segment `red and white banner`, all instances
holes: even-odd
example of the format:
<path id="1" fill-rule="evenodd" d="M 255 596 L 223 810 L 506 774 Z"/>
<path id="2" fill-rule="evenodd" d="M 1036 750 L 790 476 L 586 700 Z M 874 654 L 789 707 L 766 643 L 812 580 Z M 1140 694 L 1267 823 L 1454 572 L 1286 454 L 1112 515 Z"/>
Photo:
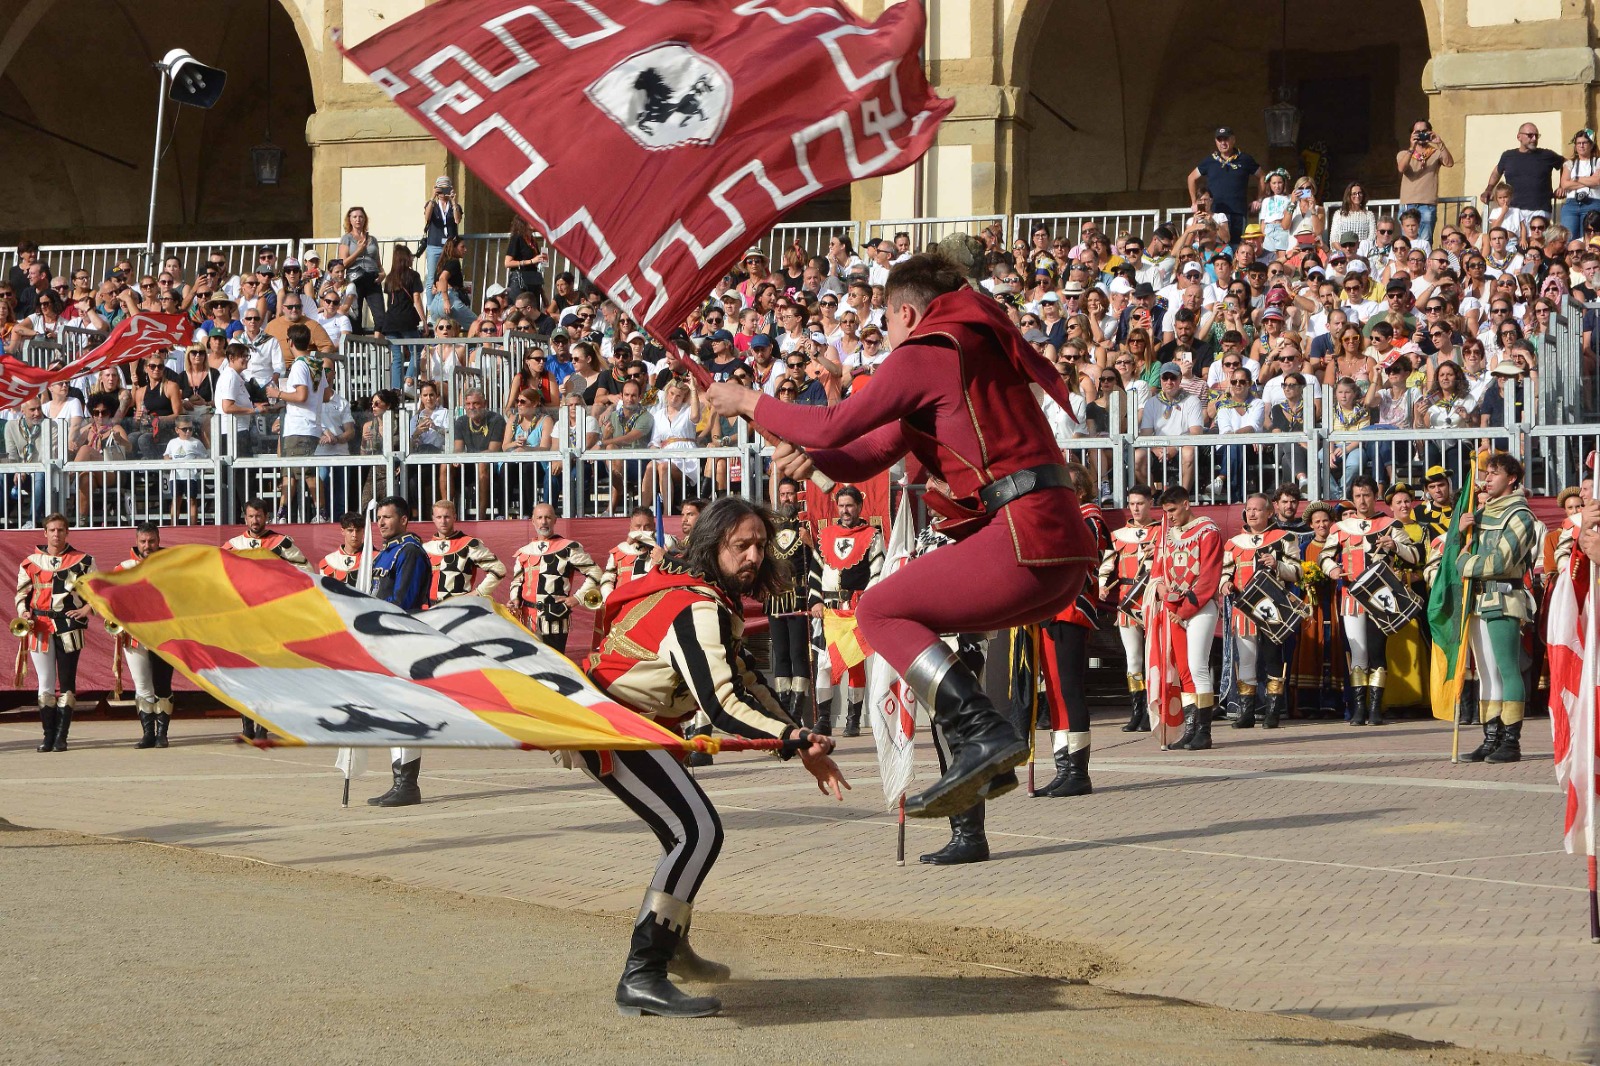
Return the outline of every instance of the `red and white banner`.
<path id="1" fill-rule="evenodd" d="M 120 322 L 102 343 L 62 368 L 53 370 L 34 367 L 10 357 L 0 357 L 0 409 L 12 407 L 38 394 L 52 382 L 73 380 L 103 369 L 137 361 L 152 353 L 166 354 L 185 343 L 189 332 L 187 317 L 180 315 L 141 312 Z"/>
<path id="2" fill-rule="evenodd" d="M 1577 581 L 1570 565 L 1563 565 L 1550 598 L 1546 633 L 1550 675 L 1549 700 L 1556 776 L 1564 791 L 1563 845 L 1568 853 L 1592 853 L 1594 834 L 1595 754 L 1600 735 L 1596 720 L 1597 712 L 1595 660 L 1595 616 L 1593 596 L 1588 594 L 1588 563 L 1581 563 Z"/>
<path id="3" fill-rule="evenodd" d="M 860 19 L 834 0 L 540 0 L 438 0 L 344 53 L 647 330 L 663 339 L 773 222 L 814 196 L 853 181 L 904 169 L 928 149 L 953 102 L 932 95 L 919 62 L 925 19 L 920 3 L 894 4 L 874 23 Z"/>

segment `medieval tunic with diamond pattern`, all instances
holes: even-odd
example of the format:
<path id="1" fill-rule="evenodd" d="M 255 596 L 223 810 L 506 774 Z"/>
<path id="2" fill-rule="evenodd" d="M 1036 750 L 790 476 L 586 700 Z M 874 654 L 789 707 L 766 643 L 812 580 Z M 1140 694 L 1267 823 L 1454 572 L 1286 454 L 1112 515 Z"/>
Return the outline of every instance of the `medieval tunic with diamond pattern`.
<path id="1" fill-rule="evenodd" d="M 1268 569 L 1284 584 L 1292 586 L 1298 583 L 1301 574 L 1297 535 L 1282 529 L 1270 528 L 1260 533 L 1245 531 L 1231 538 L 1224 547 L 1221 577 L 1230 581 L 1235 595 L 1251 582 L 1258 570 Z M 1235 605 L 1232 610 L 1233 631 L 1239 636 L 1253 641 L 1258 635 L 1257 622 Z"/>
<path id="2" fill-rule="evenodd" d="M 268 529 L 258 537 L 243 533 L 232 538 L 223 545 L 223 550 L 234 552 L 253 550 L 268 550 L 285 561 L 303 569 L 309 569 L 309 564 L 303 553 L 287 535 Z"/>
<path id="3" fill-rule="evenodd" d="M 603 573 L 580 543 L 560 536 L 535 540 L 519 549 L 514 557 L 512 574 L 508 587 L 508 603 L 526 623 L 532 623 L 540 635 L 567 633 L 570 625 L 570 608 L 562 599 L 569 595 L 580 598 L 597 591 Z"/>
<path id="4" fill-rule="evenodd" d="M 1141 599 L 1134 595 L 1148 578 L 1159 524 L 1139 525 L 1130 524 L 1112 532 L 1110 548 L 1103 553 L 1098 574 L 1105 600 L 1117 604 L 1116 626 L 1126 628 L 1142 628 L 1144 624 Z"/>
<path id="5" fill-rule="evenodd" d="M 1403 523 L 1388 516 L 1378 515 L 1365 519 L 1351 515 L 1335 524 L 1319 554 L 1319 564 L 1324 572 L 1335 566 L 1340 568 L 1342 585 L 1339 609 L 1340 616 L 1359 616 L 1367 614 L 1365 608 L 1349 591 L 1349 587 L 1368 569 L 1375 566 L 1387 566 L 1394 570 L 1394 559 L 1414 567 L 1422 560 L 1419 548 L 1407 532 Z M 1393 552 L 1377 548 L 1377 540 L 1384 535 L 1391 537 L 1395 545 Z"/>
<path id="6" fill-rule="evenodd" d="M 78 651 L 83 645 L 86 621 L 70 616 L 67 612 L 81 609 L 85 604 L 75 591 L 76 582 L 95 568 L 92 557 L 68 544 L 60 555 L 53 555 L 41 544 L 19 566 L 15 600 L 16 617 L 30 619 L 34 624 L 27 641 L 29 651 L 42 653 L 51 650 L 51 637 L 59 637 L 61 650 L 68 652 Z"/>
<path id="7" fill-rule="evenodd" d="M 505 566 L 479 539 L 459 531 L 448 537 L 434 536 L 422 541 L 433 569 L 430 604 L 437 604 L 454 597 L 469 594 L 488 596 L 505 576 Z M 474 589 L 473 582 L 480 574 L 481 578 Z"/>
<path id="8" fill-rule="evenodd" d="M 810 602 L 834 608 L 852 608 L 860 595 L 880 573 L 884 559 L 884 541 L 876 525 L 863 521 L 847 527 L 840 521 L 823 526 L 819 534 L 818 552 L 820 569 L 819 583 Z"/>

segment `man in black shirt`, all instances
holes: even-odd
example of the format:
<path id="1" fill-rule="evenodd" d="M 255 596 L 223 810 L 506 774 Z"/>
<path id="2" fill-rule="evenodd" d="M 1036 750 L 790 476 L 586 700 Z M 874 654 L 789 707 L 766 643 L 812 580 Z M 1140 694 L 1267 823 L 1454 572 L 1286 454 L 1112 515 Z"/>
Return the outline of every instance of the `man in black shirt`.
<path id="1" fill-rule="evenodd" d="M 1193 372 L 1203 378 L 1214 358 L 1213 350 L 1209 342 L 1196 339 L 1197 322 L 1195 312 L 1187 307 L 1180 307 L 1173 315 L 1173 339 L 1160 346 L 1156 351 L 1155 362 L 1164 365 L 1170 362 L 1179 362 L 1179 352 L 1191 352 L 1193 359 Z"/>
<path id="2" fill-rule="evenodd" d="M 1244 230 L 1246 216 L 1253 215 L 1258 208 L 1261 197 L 1261 168 L 1253 157 L 1237 149 L 1234 132 L 1228 127 L 1220 127 L 1214 133 L 1215 151 L 1195 167 L 1188 176 L 1187 183 L 1192 210 L 1198 201 L 1200 180 L 1204 179 L 1212 198 L 1213 212 L 1225 214 L 1229 222 L 1230 245 L 1236 246 Z M 1254 178 L 1253 190 L 1250 182 Z"/>
<path id="3" fill-rule="evenodd" d="M 1511 206 L 1526 211 L 1551 215 L 1553 192 L 1552 175 L 1560 173 L 1564 160 L 1560 153 L 1539 147 L 1539 131 L 1533 123 L 1525 123 L 1517 130 L 1518 147 L 1504 152 L 1490 174 L 1480 198 L 1484 205 L 1490 204 L 1497 184 L 1504 180 L 1512 189 Z"/>

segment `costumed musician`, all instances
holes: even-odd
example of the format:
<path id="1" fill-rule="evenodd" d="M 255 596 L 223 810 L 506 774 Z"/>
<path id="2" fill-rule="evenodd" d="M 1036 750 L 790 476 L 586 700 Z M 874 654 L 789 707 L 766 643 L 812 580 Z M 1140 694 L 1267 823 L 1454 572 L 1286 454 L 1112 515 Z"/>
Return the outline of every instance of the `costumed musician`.
<path id="1" fill-rule="evenodd" d="M 318 563 L 318 573 L 353 588 L 359 585 L 365 550 L 364 541 L 364 519 L 360 513 L 352 511 L 344 513 L 340 518 L 341 542 L 339 547 L 325 555 Z"/>
<path id="2" fill-rule="evenodd" d="M 38 681 L 37 690 L 43 736 L 37 752 L 65 751 L 76 704 L 76 674 L 91 609 L 75 590 L 76 582 L 94 570 L 93 558 L 69 544 L 70 521 L 61 513 L 47 516 L 44 523 L 45 541 L 19 565 L 15 599 L 16 618 L 11 630 L 24 641 Z"/>
<path id="3" fill-rule="evenodd" d="M 243 532 L 229 539 L 221 546 L 224 551 L 236 552 L 252 550 L 266 550 L 293 565 L 309 571 L 311 567 L 303 553 L 289 536 L 268 528 L 268 506 L 261 497 L 253 497 L 245 502 L 243 517 Z M 248 742 L 269 736 L 269 730 L 246 716 L 241 716 L 241 732 L 238 740 Z"/>
<path id="4" fill-rule="evenodd" d="M 423 542 L 429 556 L 433 571 L 429 604 L 437 605 L 457 596 L 470 594 L 488 597 L 506 575 L 505 566 L 481 540 L 457 529 L 456 524 L 458 516 L 456 504 L 446 498 L 435 502 L 432 508 L 434 535 Z"/>
<path id="5" fill-rule="evenodd" d="M 1103 554 L 1098 576 L 1102 600 L 1115 605 L 1117 631 L 1125 653 L 1127 684 L 1131 708 L 1129 720 L 1121 729 L 1125 732 L 1150 731 L 1145 678 L 1145 623 L 1143 615 L 1143 593 L 1148 581 L 1159 524 L 1150 520 L 1154 494 L 1149 486 L 1137 484 L 1125 491 L 1124 506 L 1129 522 L 1111 533 L 1111 547 Z"/>
<path id="6" fill-rule="evenodd" d="M 1181 735 L 1168 749 L 1205 750 L 1212 746 L 1211 728 L 1216 705 L 1216 690 L 1209 658 L 1218 616 L 1217 592 L 1221 577 L 1223 539 L 1220 530 L 1210 519 L 1192 514 L 1190 491 L 1179 483 L 1164 490 L 1158 499 L 1166 519 L 1166 542 L 1157 546 L 1145 606 L 1145 618 L 1150 619 L 1154 610 L 1167 612 L 1175 624 L 1170 649 L 1179 678 L 1184 723 Z"/>
<path id="7" fill-rule="evenodd" d="M 526 627 L 535 632 L 543 643 L 564 655 L 568 642 L 572 610 L 579 606 L 597 608 L 601 605 L 600 582 L 603 575 L 601 569 L 579 542 L 563 537 L 556 532 L 557 515 L 550 503 L 540 503 L 534 507 L 530 524 L 533 539 L 515 552 L 509 587 L 508 603 Z"/>
<path id="8" fill-rule="evenodd" d="M 1258 708 L 1262 712 L 1263 728 L 1276 729 L 1287 712 L 1287 665 L 1284 645 L 1260 629 L 1254 618 L 1233 604 L 1231 621 L 1235 647 L 1224 653 L 1236 655 L 1240 716 L 1232 723 L 1234 728 L 1253 728 Z M 1257 572 L 1266 570 L 1291 589 L 1299 587 L 1301 568 L 1297 534 L 1273 526 L 1271 505 L 1266 494 L 1256 493 L 1246 498 L 1244 509 L 1244 530 L 1227 541 L 1223 553 L 1219 594 L 1227 599 L 1235 596 L 1249 584 Z M 1258 700 L 1258 677 L 1266 678 L 1264 699 Z"/>
<path id="9" fill-rule="evenodd" d="M 781 704 L 794 720 L 802 723 L 815 720 L 805 705 L 810 671 L 810 620 L 808 604 L 821 599 L 821 571 L 817 552 L 813 546 L 809 523 L 802 521 L 799 512 L 799 484 L 792 478 L 783 478 L 776 484 L 775 537 L 767 550 L 787 566 L 787 582 L 784 588 L 767 599 L 763 605 L 769 621 L 772 682 Z"/>
<path id="10" fill-rule="evenodd" d="M 135 690 L 135 701 L 143 735 L 135 748 L 168 747 L 168 734 L 173 706 L 172 683 L 174 668 L 170 662 L 153 652 L 126 633 L 117 632 L 114 638 L 121 641 Z M 129 558 L 118 565 L 118 570 L 132 568 L 162 549 L 159 527 L 153 522 L 145 521 L 136 526 L 136 541 Z"/>
<path id="11" fill-rule="evenodd" d="M 1339 609 L 1348 650 L 1349 676 L 1354 698 L 1349 724 L 1353 726 L 1385 724 L 1381 712 L 1386 675 L 1387 635 L 1349 588 L 1371 567 L 1385 567 L 1396 571 L 1396 563 L 1415 567 L 1423 562 L 1420 546 L 1411 539 L 1402 522 L 1377 512 L 1378 486 L 1373 478 L 1360 474 L 1349 482 L 1354 513 L 1341 518 L 1334 526 L 1326 544 L 1320 549 L 1319 564 L 1328 577 L 1341 582 Z"/>
<path id="12" fill-rule="evenodd" d="M 629 528 L 626 537 L 608 553 L 600 583 L 602 598 L 607 601 L 615 589 L 648 573 L 658 557 L 656 553 L 654 513 L 648 508 L 636 507 L 629 513 Z"/>

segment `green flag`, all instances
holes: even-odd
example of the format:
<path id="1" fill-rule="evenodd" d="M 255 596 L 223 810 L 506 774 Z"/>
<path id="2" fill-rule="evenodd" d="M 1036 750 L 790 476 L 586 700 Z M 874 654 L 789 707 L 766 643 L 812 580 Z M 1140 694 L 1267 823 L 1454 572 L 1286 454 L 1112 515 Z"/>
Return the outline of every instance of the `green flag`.
<path id="1" fill-rule="evenodd" d="M 1448 719 L 1453 714 L 1460 690 L 1465 607 L 1463 582 L 1458 567 L 1458 557 L 1464 546 L 1460 520 L 1472 505 L 1476 479 L 1477 462 L 1475 456 L 1469 477 L 1462 487 L 1441 550 L 1440 563 L 1429 596 L 1427 615 L 1433 641 L 1434 668 L 1433 673 L 1432 700 L 1435 717 Z"/>

